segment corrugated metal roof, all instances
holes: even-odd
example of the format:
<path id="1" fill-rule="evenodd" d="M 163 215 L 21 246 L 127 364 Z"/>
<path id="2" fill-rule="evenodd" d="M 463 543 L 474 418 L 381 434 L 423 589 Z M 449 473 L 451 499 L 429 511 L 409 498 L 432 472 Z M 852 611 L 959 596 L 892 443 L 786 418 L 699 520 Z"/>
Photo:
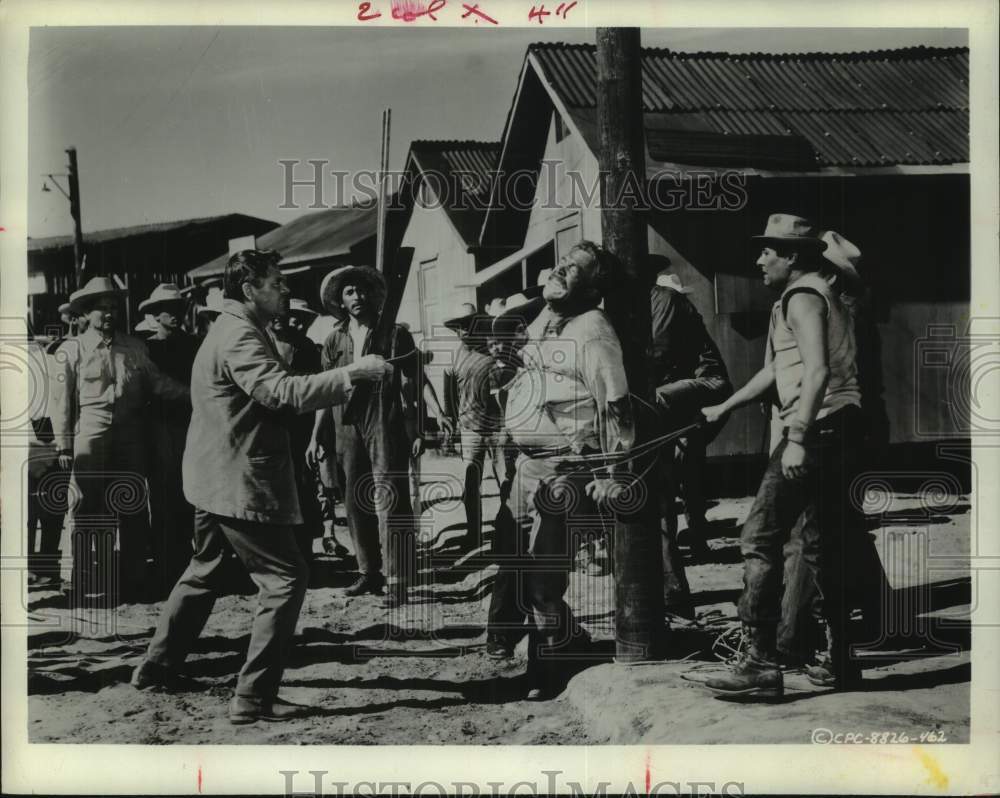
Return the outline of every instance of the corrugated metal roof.
<path id="1" fill-rule="evenodd" d="M 306 214 L 257 238 L 257 247 L 261 249 L 274 249 L 281 253 L 284 262 L 294 262 L 346 254 L 352 246 L 376 234 L 377 210 L 375 205 L 365 207 L 339 207 Z M 190 278 L 201 278 L 224 273 L 229 257 L 227 253 L 187 272 Z"/>
<path id="2" fill-rule="evenodd" d="M 468 246 L 476 243 L 484 212 L 483 208 L 488 202 L 500 149 L 499 142 L 418 140 L 411 143 L 410 152 L 421 172 L 434 171 L 449 187 L 454 186 L 461 196 L 450 196 L 438 198 L 459 234 Z M 437 179 L 428 184 L 436 188 L 440 186 Z"/>
<path id="3" fill-rule="evenodd" d="M 276 223 L 242 214 L 223 214 L 223 215 L 149 224 L 87 232 L 83 234 L 85 244 L 97 243 L 146 235 L 154 233 L 172 232 L 182 228 L 216 224 L 223 221 L 245 219 L 276 227 Z M 73 246 L 73 236 L 66 235 L 40 238 L 28 238 L 27 251 L 40 251 Z"/>
<path id="4" fill-rule="evenodd" d="M 799 135 L 814 148 L 819 166 L 871 166 L 961 163 L 969 161 L 968 48 L 919 48 L 851 53 L 764 54 L 686 53 L 644 47 L 642 100 L 647 113 L 676 114 L 689 130 L 693 119 L 700 120 L 708 131 L 739 135 Z M 528 48 L 546 79 L 567 106 L 576 109 L 596 108 L 596 47 L 542 42 Z"/>

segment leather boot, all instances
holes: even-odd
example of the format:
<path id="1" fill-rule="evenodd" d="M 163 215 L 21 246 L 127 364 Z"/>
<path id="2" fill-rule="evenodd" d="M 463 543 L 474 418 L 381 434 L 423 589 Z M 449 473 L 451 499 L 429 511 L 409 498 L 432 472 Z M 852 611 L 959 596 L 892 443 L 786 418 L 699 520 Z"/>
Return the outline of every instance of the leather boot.
<path id="1" fill-rule="evenodd" d="M 746 648 L 739 654 L 729 674 L 708 679 L 704 684 L 724 697 L 747 699 L 777 699 L 783 697 L 783 677 L 777 660 L 773 630 L 763 630 L 759 628 L 746 626 L 743 631 L 747 643 Z"/>
<path id="2" fill-rule="evenodd" d="M 849 643 L 842 627 L 838 629 L 837 624 L 827 623 L 825 628 L 827 645 L 825 650 L 820 656 L 818 662 L 805 668 L 806 678 L 815 686 L 832 687 L 836 690 L 847 690 L 859 688 L 862 677 L 859 665 L 851 659 Z"/>

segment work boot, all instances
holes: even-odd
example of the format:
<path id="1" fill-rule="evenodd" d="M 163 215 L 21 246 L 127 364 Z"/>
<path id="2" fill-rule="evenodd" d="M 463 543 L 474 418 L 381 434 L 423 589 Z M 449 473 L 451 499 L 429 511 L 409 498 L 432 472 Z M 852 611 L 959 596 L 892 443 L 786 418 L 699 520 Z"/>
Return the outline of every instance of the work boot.
<path id="1" fill-rule="evenodd" d="M 747 648 L 739 654 L 729 674 L 724 676 L 709 678 L 705 683 L 708 688 L 718 693 L 720 697 L 746 699 L 777 699 L 783 697 L 783 676 L 777 660 L 774 644 L 773 632 L 767 633 L 758 628 L 746 627 L 744 631 L 747 641 Z"/>
<path id="2" fill-rule="evenodd" d="M 860 667 L 850 657 L 849 645 L 843 634 L 832 630 L 832 624 L 826 624 L 827 647 L 817 662 L 805 668 L 805 675 L 812 684 L 822 687 L 833 687 L 836 691 L 859 689 L 862 678 Z"/>
<path id="3" fill-rule="evenodd" d="M 235 725 L 244 725 L 254 723 L 258 721 L 275 722 L 282 722 L 304 717 L 314 712 L 313 708 L 286 701 L 277 697 L 270 701 L 264 701 L 238 696 L 234 696 L 229 705 L 229 721 Z"/>
<path id="4" fill-rule="evenodd" d="M 375 595 L 381 595 L 385 581 L 383 576 L 379 573 L 366 573 L 360 575 L 358 579 L 350 586 L 344 590 L 344 595 L 352 597 L 359 596 L 368 593 Z"/>
<path id="5" fill-rule="evenodd" d="M 130 682 L 135 689 L 143 691 L 172 692 L 202 691 L 207 689 L 207 685 L 189 677 L 183 675 L 172 669 L 144 659 L 134 670 Z"/>

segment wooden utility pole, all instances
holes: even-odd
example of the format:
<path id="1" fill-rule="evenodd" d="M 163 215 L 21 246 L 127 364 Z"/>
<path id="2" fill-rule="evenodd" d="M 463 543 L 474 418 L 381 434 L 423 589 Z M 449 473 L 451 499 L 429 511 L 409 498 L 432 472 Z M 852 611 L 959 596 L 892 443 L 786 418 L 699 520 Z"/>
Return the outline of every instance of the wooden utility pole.
<path id="1" fill-rule="evenodd" d="M 599 28 L 596 33 L 598 126 L 600 139 L 599 160 L 601 176 L 602 228 L 604 246 L 618 259 L 623 273 L 613 281 L 614 288 L 605 298 L 605 308 L 621 340 L 634 411 L 653 398 L 645 359 L 651 343 L 650 310 L 650 281 L 643 268 L 648 254 L 646 213 L 627 198 L 645 195 L 645 151 L 643 125 L 641 51 L 639 28 Z M 655 484 L 656 468 L 650 468 L 646 483 L 646 501 L 633 512 L 617 514 L 615 529 L 616 626 L 616 661 L 631 662 L 660 657 L 665 636 L 661 542 L 658 494 Z M 651 432 L 639 412 L 635 413 L 638 442 Z M 633 465 L 633 471 L 645 471 L 646 460 Z"/>
<path id="2" fill-rule="evenodd" d="M 70 210 L 74 225 L 74 276 L 75 288 L 81 288 L 84 282 L 84 247 L 81 223 L 81 213 L 77 155 L 75 147 L 71 147 L 66 150 L 69 159 L 68 168 L 68 175 Z"/>

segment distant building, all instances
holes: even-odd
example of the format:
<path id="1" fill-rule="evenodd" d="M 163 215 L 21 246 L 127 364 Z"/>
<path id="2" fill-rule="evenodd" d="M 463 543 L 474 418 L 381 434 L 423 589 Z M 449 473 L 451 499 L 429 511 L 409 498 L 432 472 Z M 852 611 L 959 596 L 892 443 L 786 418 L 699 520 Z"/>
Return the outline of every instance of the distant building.
<path id="1" fill-rule="evenodd" d="M 260 236 L 277 227 L 276 222 L 240 214 L 227 214 L 218 216 L 134 226 L 84 233 L 87 277 L 102 274 L 115 274 L 128 286 L 130 311 L 134 323 L 140 320 L 134 315 L 138 305 L 160 282 L 175 282 L 183 286 L 189 268 L 227 251 L 227 243 L 231 238 Z M 28 238 L 29 317 L 36 332 L 58 321 L 58 306 L 67 300 L 72 290 L 75 268 L 72 236 Z"/>

